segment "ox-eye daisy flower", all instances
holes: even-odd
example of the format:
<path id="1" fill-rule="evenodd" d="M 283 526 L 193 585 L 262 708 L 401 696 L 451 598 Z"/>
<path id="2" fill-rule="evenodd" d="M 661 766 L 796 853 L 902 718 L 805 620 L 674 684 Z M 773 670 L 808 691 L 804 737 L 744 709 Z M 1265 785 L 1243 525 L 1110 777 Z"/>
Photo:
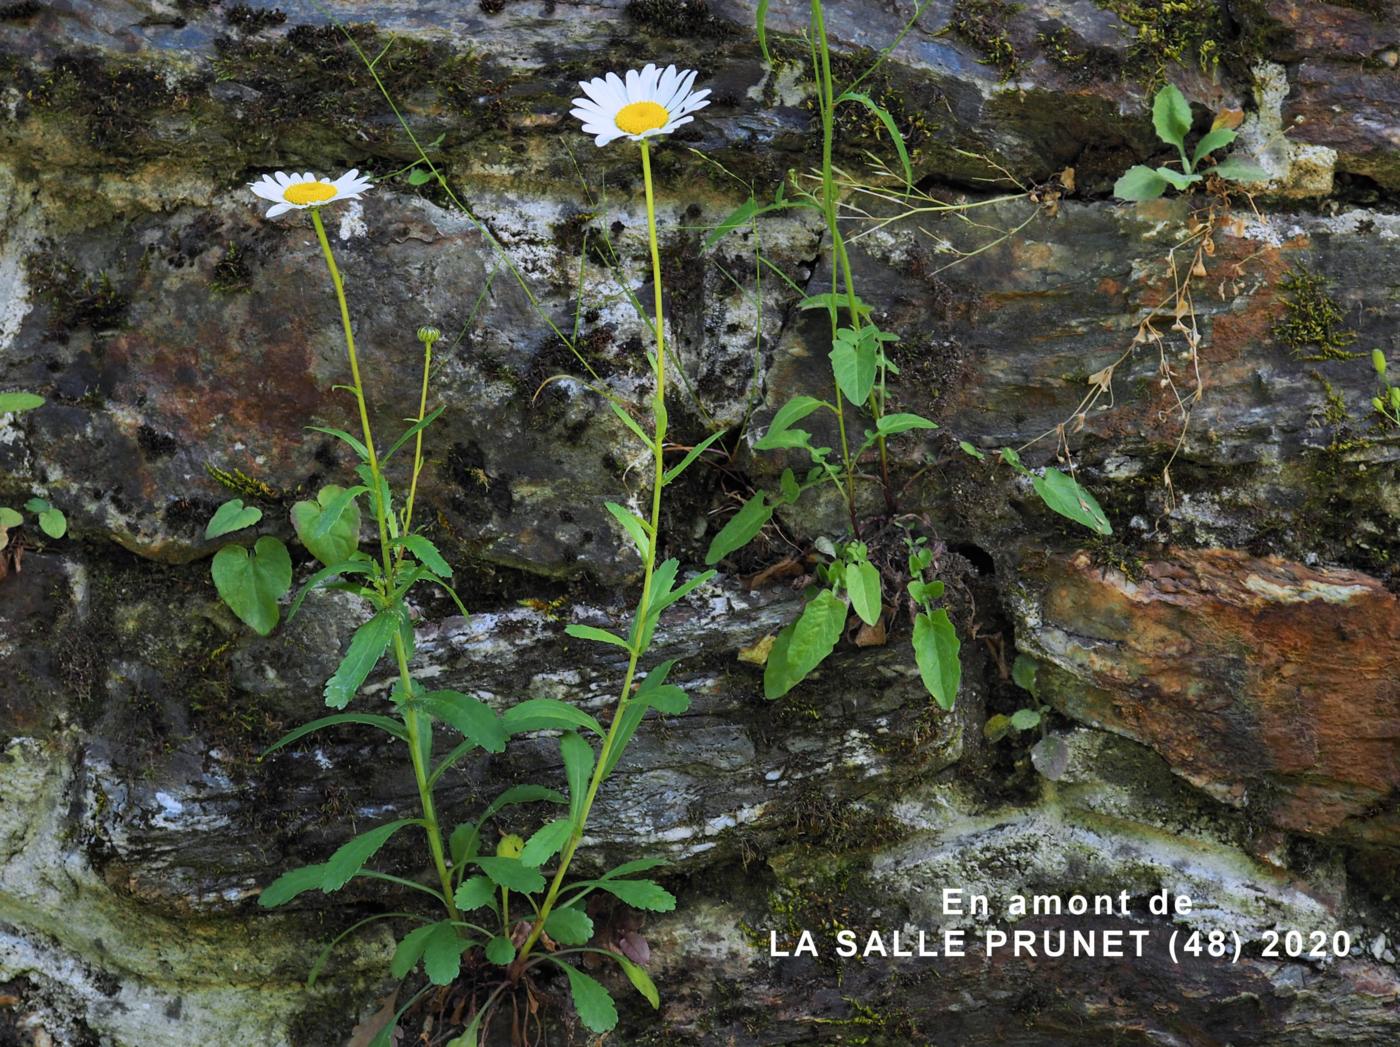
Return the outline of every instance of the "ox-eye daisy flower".
<path id="1" fill-rule="evenodd" d="M 582 121 L 584 132 L 595 136 L 595 144 L 601 147 L 620 137 L 641 141 L 647 138 L 670 133 L 678 127 L 693 120 L 690 114 L 708 105 L 709 89 L 692 91 L 697 73 L 693 71 L 678 71 L 674 65 L 661 69 L 654 64 L 649 64 L 641 70 L 629 70 L 623 79 L 614 72 L 579 84 L 587 97 L 574 99 L 572 115 Z"/>
<path id="2" fill-rule="evenodd" d="M 275 204 L 267 211 L 267 218 L 275 217 L 293 209 L 315 208 L 341 200 L 355 199 L 371 187 L 370 181 L 360 175 L 358 169 L 352 169 L 333 181 L 325 180 L 310 172 L 290 175 L 282 171 L 267 175 L 248 186 L 254 194 Z"/>

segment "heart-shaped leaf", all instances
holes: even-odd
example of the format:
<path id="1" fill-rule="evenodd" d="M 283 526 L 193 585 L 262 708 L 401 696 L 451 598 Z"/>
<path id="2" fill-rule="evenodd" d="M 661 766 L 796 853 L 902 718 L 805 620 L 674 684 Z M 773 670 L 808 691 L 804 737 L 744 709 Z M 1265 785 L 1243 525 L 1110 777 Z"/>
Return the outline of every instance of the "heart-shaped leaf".
<path id="1" fill-rule="evenodd" d="M 317 501 L 299 501 L 292 507 L 291 518 L 297 536 L 316 559 L 327 566 L 348 560 L 358 548 L 361 517 L 357 496 L 365 491 L 362 486 L 347 490 L 337 485 L 327 485 L 318 492 Z"/>
<path id="2" fill-rule="evenodd" d="M 285 545 L 277 538 L 265 536 L 258 540 L 251 551 L 239 545 L 229 545 L 222 548 L 214 556 L 211 571 L 216 588 L 222 600 L 239 618 L 261 635 L 269 635 L 280 619 L 279 599 L 290 589 L 292 574 L 291 560 Z"/>
<path id="3" fill-rule="evenodd" d="M 871 337 L 862 337 L 850 328 L 842 328 L 838 333 L 829 356 L 836 383 L 847 399 L 856 404 L 864 404 L 872 389 L 876 375 L 876 353 L 877 343 Z"/>
<path id="4" fill-rule="evenodd" d="M 205 538 L 210 539 L 222 536 L 256 524 L 262 517 L 262 511 L 255 507 L 245 506 L 242 500 L 236 498 L 225 502 L 215 511 L 205 530 Z"/>

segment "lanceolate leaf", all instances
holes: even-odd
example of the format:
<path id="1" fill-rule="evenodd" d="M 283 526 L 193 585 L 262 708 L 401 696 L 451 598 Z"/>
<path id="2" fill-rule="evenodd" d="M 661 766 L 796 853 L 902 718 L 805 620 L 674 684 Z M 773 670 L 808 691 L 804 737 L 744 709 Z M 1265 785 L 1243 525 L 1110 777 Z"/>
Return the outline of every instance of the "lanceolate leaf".
<path id="1" fill-rule="evenodd" d="M 755 537 L 772 516 L 773 507 L 767 503 L 764 493 L 760 491 L 751 497 L 735 516 L 731 518 L 711 542 L 705 558 L 706 565 L 713 565 L 724 557 L 741 548 Z"/>
<path id="2" fill-rule="evenodd" d="M 758 211 L 760 207 L 754 197 L 750 196 L 747 200 L 732 212 L 713 230 L 706 237 L 704 242 L 706 249 L 712 248 L 728 234 L 741 226 L 748 224 Z"/>
<path id="3" fill-rule="evenodd" d="M 215 554 L 211 570 L 216 589 L 224 602 L 239 618 L 261 635 L 268 636 L 281 618 L 278 602 L 291 586 L 291 561 L 285 545 L 275 537 L 265 536 L 258 539 L 251 552 L 238 545 L 226 545 Z"/>
<path id="4" fill-rule="evenodd" d="M 902 166 L 906 185 L 913 183 L 913 173 L 911 163 L 903 137 L 889 112 L 880 106 L 867 95 L 859 92 L 846 91 L 835 100 L 837 104 L 843 101 L 855 101 L 865 106 L 881 123 L 890 136 Z"/>
<path id="5" fill-rule="evenodd" d="M 387 462 L 390 457 L 417 434 L 432 424 L 445 410 L 446 405 L 442 405 L 427 414 L 423 419 L 413 422 L 388 450 L 381 459 L 381 463 Z"/>
<path id="6" fill-rule="evenodd" d="M 665 484 L 669 484 L 676 479 L 713 444 L 726 434 L 728 430 L 718 430 L 693 447 L 679 463 L 665 471 L 663 479 Z"/>
<path id="7" fill-rule="evenodd" d="M 581 814 L 589 782 L 595 763 L 595 757 L 591 746 L 577 733 L 568 731 L 561 736 L 559 744 L 567 779 L 570 802 L 570 816 L 577 824 Z"/>
<path id="8" fill-rule="evenodd" d="M 601 879 L 587 882 L 583 885 L 605 891 L 634 908 L 657 912 L 669 912 L 675 908 L 676 899 L 670 892 L 652 880 L 616 879 Z"/>
<path id="9" fill-rule="evenodd" d="M 945 610 L 941 609 L 931 612 L 921 612 L 915 617 L 913 639 L 916 661 L 925 687 L 941 708 L 948 710 L 953 707 L 960 683 L 961 669 L 959 658 L 960 642 Z"/>
<path id="10" fill-rule="evenodd" d="M 600 878 L 605 880 L 630 876 L 636 873 L 671 864 L 669 860 L 662 858 L 648 858 L 633 860 L 620 865 L 603 874 Z"/>
<path id="11" fill-rule="evenodd" d="M 422 535 L 408 534 L 395 539 L 392 544 L 406 548 L 421 564 L 439 578 L 451 580 L 453 571 L 434 543 Z"/>
<path id="12" fill-rule="evenodd" d="M 332 892 L 342 888 L 386 842 L 400 829 L 410 824 L 421 824 L 418 819 L 400 819 L 377 827 L 353 838 L 337 850 L 325 864 L 320 886 L 323 891 Z"/>
<path id="13" fill-rule="evenodd" d="M 538 698 L 521 702 L 502 713 L 502 722 L 510 734 L 542 730 L 570 729 L 583 726 L 601 737 L 606 734 L 593 716 L 558 699 Z"/>
<path id="14" fill-rule="evenodd" d="M 289 622 L 295 617 L 307 596 L 317 588 L 342 575 L 351 574 L 373 574 L 375 569 L 373 562 L 359 554 L 363 558 L 346 560 L 320 569 L 307 580 L 293 601 L 288 611 L 287 618 Z"/>
<path id="15" fill-rule="evenodd" d="M 1032 476 L 1033 487 L 1047 505 L 1057 513 L 1081 524 L 1102 535 L 1112 534 L 1112 529 L 1102 509 L 1092 495 L 1071 477 L 1055 468 L 1049 466 L 1043 476 Z"/>
<path id="16" fill-rule="evenodd" d="M 282 905 L 308 890 L 320 889 L 324 877 L 325 865 L 319 864 L 290 870 L 280 876 L 260 892 L 258 900 L 260 907 L 272 908 Z"/>
<path id="17" fill-rule="evenodd" d="M 399 626 L 401 611 L 397 608 L 389 608 L 380 612 L 356 630 L 346 654 L 335 673 L 325 685 L 324 693 L 327 706 L 339 709 L 347 705 L 386 650 Z"/>
<path id="18" fill-rule="evenodd" d="M 376 727 L 402 740 L 406 738 L 406 733 L 402 723 L 392 718 L 379 715 L 359 713 L 340 713 L 321 718 L 293 729 L 264 750 L 258 757 L 261 759 L 313 732 L 328 727 L 351 723 Z"/>
<path id="19" fill-rule="evenodd" d="M 416 702 L 436 719 L 452 726 L 466 738 L 487 751 L 497 753 L 504 751 L 508 735 L 500 719 L 490 707 L 477 698 L 451 690 L 439 690 L 420 695 Z"/>
<path id="20" fill-rule="evenodd" d="M 575 638 L 598 642 L 630 650 L 628 642 L 621 637 L 600 628 L 576 623 L 566 625 L 565 630 L 566 634 Z"/>
<path id="21" fill-rule="evenodd" d="M 1158 136 L 1163 142 L 1183 149 L 1185 135 L 1189 132 L 1192 122 L 1190 105 L 1177 87 L 1168 83 L 1156 93 L 1153 105 L 1153 122 Z"/>
<path id="22" fill-rule="evenodd" d="M 650 542 L 648 525 L 634 513 L 619 504 L 610 501 L 604 503 L 606 509 L 622 526 L 633 542 L 640 556 L 646 559 Z"/>
<path id="23" fill-rule="evenodd" d="M 625 957 L 618 954 L 613 954 L 613 958 L 617 961 L 632 984 L 638 991 L 655 1009 L 659 1008 L 660 998 L 655 984 L 644 968 Z"/>
<path id="24" fill-rule="evenodd" d="M 879 620 L 882 612 L 881 581 L 879 571 L 867 561 L 848 564 L 845 573 L 845 583 L 851 598 L 852 606 L 866 625 L 874 626 Z"/>
<path id="25" fill-rule="evenodd" d="M 781 631 L 770 652 L 764 675 L 764 692 L 767 699 L 775 699 L 785 694 L 812 671 L 831 653 L 842 634 L 848 611 L 848 604 L 828 590 L 823 590 L 807 604 L 798 620 Z"/>
<path id="26" fill-rule="evenodd" d="M 23 392 L 0 393 L 0 414 L 17 413 L 34 409 L 45 403 L 45 398 L 34 394 Z"/>

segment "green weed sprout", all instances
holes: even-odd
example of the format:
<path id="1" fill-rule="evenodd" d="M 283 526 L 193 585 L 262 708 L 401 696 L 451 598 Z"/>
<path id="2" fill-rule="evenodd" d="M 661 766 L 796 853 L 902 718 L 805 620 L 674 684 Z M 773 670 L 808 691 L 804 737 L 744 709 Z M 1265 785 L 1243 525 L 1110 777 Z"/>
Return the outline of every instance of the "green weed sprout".
<path id="1" fill-rule="evenodd" d="M 1370 401 L 1374 410 L 1393 425 L 1400 426 L 1400 386 L 1391 385 L 1387 377 L 1387 362 L 1384 353 L 1379 349 L 1372 349 L 1372 362 L 1380 387 L 1380 393 Z"/>
<path id="2" fill-rule="evenodd" d="M 1159 198 L 1170 187 L 1182 191 L 1204 180 L 1205 175 L 1215 175 L 1230 182 L 1252 183 L 1269 181 L 1271 175 L 1258 166 L 1231 155 L 1210 167 L 1200 167 L 1205 160 L 1233 143 L 1237 136 L 1234 130 L 1217 122 L 1197 143 L 1193 151 L 1188 154 L 1185 141 L 1192 124 L 1190 105 L 1177 87 L 1168 83 L 1158 91 L 1153 102 L 1153 122 L 1157 135 L 1162 142 L 1177 148 L 1180 158 L 1181 170 L 1165 166 L 1150 168 L 1140 164 L 1132 166 L 1114 185 L 1114 195 L 1124 201 L 1144 201 Z"/>

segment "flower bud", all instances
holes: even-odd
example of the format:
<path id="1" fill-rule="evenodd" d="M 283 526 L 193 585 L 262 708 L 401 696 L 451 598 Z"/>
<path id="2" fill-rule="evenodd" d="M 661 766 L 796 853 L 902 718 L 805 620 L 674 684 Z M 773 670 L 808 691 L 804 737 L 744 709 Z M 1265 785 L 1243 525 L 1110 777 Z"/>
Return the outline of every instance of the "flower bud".
<path id="1" fill-rule="evenodd" d="M 417 328 L 417 339 L 422 343 L 429 346 L 441 338 L 441 333 L 439 329 L 430 325 L 425 325 Z"/>
<path id="2" fill-rule="evenodd" d="M 1387 363 L 1386 359 L 1383 353 L 1380 349 L 1376 348 L 1372 350 L 1372 358 L 1373 366 L 1378 376 L 1384 377 L 1386 373 Z"/>

